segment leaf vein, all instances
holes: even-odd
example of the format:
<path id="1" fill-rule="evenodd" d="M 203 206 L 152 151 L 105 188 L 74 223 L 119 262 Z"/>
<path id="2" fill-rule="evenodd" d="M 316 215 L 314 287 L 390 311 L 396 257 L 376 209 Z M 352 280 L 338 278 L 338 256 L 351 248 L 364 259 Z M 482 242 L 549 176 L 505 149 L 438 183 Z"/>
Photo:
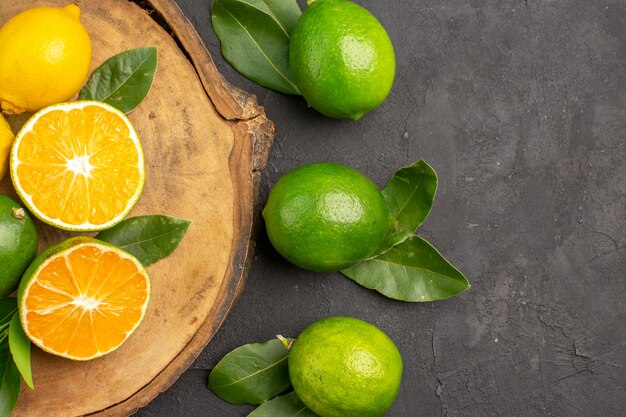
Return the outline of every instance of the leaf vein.
<path id="1" fill-rule="evenodd" d="M 300 94 L 300 92 L 297 86 L 281 71 L 274 64 L 269 58 L 265 52 L 256 40 L 243 24 L 243 23 L 236 18 L 231 12 L 224 7 L 224 9 L 235 21 L 244 31 L 249 37 L 256 46 L 262 55 L 272 68 L 296 91 Z"/>
<path id="2" fill-rule="evenodd" d="M 269 366 L 262 368 L 255 372 L 240 379 L 236 380 L 235 379 L 232 383 L 211 387 L 214 389 L 219 389 L 231 386 L 241 382 L 254 376 L 262 372 L 270 369 L 276 366 L 282 362 L 288 359 L 288 356 L 284 356 L 286 357 L 282 358 L 278 361 Z"/>
<path id="3" fill-rule="evenodd" d="M 173 234 L 183 229 L 189 225 L 181 225 L 181 226 L 171 229 L 158 235 L 155 235 L 143 240 L 137 240 L 137 241 L 125 244 L 118 246 L 121 248 L 125 248 L 134 246 L 138 245 L 155 240 L 156 240 L 168 235 Z"/>
<path id="4" fill-rule="evenodd" d="M 422 174 L 419 179 L 418 183 L 417 184 L 413 189 L 411 193 L 404 203 L 402 207 L 399 209 L 397 215 L 396 213 L 396 217 L 400 217 L 408 205 L 411 200 L 414 196 L 421 185 L 422 181 L 424 177 L 424 174 Z"/>
<path id="5" fill-rule="evenodd" d="M 135 68 L 118 86 L 114 87 L 115 89 L 111 91 L 108 95 L 98 100 L 103 101 L 104 101 L 110 98 L 116 93 L 120 91 L 124 86 L 128 80 L 132 78 L 139 70 L 144 64 L 153 54 L 152 53 L 148 55 L 135 67 Z"/>
<path id="6" fill-rule="evenodd" d="M 275 21 L 277 22 L 279 26 L 283 31 L 289 40 L 290 38 L 290 34 L 282 24 L 277 16 L 274 11 L 268 3 L 267 0 L 263 0 L 264 4 L 266 4 L 268 8 L 271 12 L 271 16 L 274 17 Z"/>
<path id="7" fill-rule="evenodd" d="M 412 270 L 423 271 L 424 273 L 428 273 L 432 274 L 437 277 L 442 277 L 457 281 L 458 279 L 452 276 L 443 274 L 424 267 L 420 267 L 413 265 L 407 265 L 402 263 L 386 260 L 382 260 L 374 258 L 368 261 L 372 261 L 379 262 L 385 264 L 389 269 L 391 265 L 397 265 L 404 268 L 411 268 Z"/>
<path id="8" fill-rule="evenodd" d="M 307 410 L 307 408 L 305 405 L 302 409 L 298 410 L 298 412 L 291 417 L 295 417 L 302 413 L 302 412 Z"/>

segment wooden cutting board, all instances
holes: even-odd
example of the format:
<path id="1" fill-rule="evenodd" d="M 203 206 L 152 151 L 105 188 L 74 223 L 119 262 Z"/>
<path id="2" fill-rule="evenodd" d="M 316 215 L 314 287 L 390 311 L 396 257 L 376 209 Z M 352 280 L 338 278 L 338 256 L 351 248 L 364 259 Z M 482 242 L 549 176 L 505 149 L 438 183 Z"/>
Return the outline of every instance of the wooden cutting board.
<path id="1" fill-rule="evenodd" d="M 169 387 L 192 362 L 219 328 L 242 288 L 252 249 L 251 237 L 260 170 L 264 167 L 273 138 L 273 126 L 253 96 L 230 85 L 222 78 L 198 35 L 173 0 L 149 0 L 136 3 L 123 0 L 78 0 L 82 21 L 91 36 L 93 51 L 92 69 L 114 54 L 136 47 L 153 46 L 158 47 L 158 66 L 153 86 L 146 100 L 129 115 L 142 141 L 146 158 L 147 179 L 144 193 L 131 215 L 163 214 L 192 220 L 192 224 L 182 244 L 173 255 L 149 267 L 152 283 L 152 299 L 145 318 L 138 329 L 118 350 L 102 358 L 82 363 L 51 356 L 33 347 L 32 365 L 36 391 L 30 391 L 23 383 L 14 416 L 63 417 L 88 415 L 115 416 L 131 414 Z M 22 10 L 37 6 L 64 6 L 68 0 L 19 0 L 0 4 L 0 25 Z M 40 248 L 67 238 L 70 234 L 39 223 Z M 8 117 L 15 132 L 29 116 Z M 6 177 L 0 185 L 0 193 L 16 196 Z"/>

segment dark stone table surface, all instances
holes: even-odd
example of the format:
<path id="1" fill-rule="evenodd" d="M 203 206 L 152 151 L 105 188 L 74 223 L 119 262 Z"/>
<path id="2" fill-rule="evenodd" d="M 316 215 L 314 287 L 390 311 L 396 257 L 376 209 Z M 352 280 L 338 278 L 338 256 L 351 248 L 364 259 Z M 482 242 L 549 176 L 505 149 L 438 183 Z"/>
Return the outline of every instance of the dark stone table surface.
<path id="1" fill-rule="evenodd" d="M 405 370 L 399 396 L 388 417 L 448 416 L 486 416 L 626 417 L 626 96 L 626 0 L 358 0 L 383 22 L 396 48 L 397 72 L 394 88 L 385 104 L 357 122 L 331 120 L 318 114 L 300 98 L 282 95 L 257 86 L 238 75 L 223 59 L 210 23 L 210 1 L 177 0 L 204 40 L 220 70 L 230 82 L 255 93 L 276 126 L 276 139 L 261 184 L 261 203 L 265 202 L 270 187 L 281 175 L 307 162 L 332 161 L 353 166 L 383 186 L 396 169 L 423 158 L 436 169 L 441 183 L 432 213 L 418 233 L 432 242 L 470 278 L 472 289 L 447 301 L 422 304 L 396 302 L 361 287 L 337 273 L 311 273 L 286 263 L 272 248 L 260 226 L 256 254 L 244 292 L 216 336 L 174 386 L 136 414 L 142 417 L 188 416 L 245 417 L 252 407 L 227 405 L 205 388 L 209 372 L 223 355 L 242 344 L 268 340 L 279 334 L 294 336 L 315 320 L 334 315 L 349 315 L 369 321 L 384 330 L 396 342 L 404 358 Z"/>

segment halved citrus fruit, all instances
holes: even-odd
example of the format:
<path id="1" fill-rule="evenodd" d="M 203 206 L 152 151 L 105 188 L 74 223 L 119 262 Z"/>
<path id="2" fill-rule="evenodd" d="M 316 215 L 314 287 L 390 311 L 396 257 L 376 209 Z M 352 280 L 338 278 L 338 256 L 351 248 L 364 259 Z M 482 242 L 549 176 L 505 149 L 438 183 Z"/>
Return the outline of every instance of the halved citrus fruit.
<path id="1" fill-rule="evenodd" d="M 10 165 L 11 178 L 17 192 L 30 211 L 41 220 L 58 228 L 75 231 L 93 231 L 106 229 L 121 221 L 133 207 L 141 194 L 145 180 L 145 171 L 142 147 L 133 127 L 124 113 L 107 104 L 94 101 L 76 101 L 49 106 L 34 114 L 18 132 L 11 150 Z"/>
<path id="2" fill-rule="evenodd" d="M 74 360 L 90 360 L 106 354 L 118 348 L 138 326 L 145 314 L 149 300 L 151 286 L 147 271 L 134 256 L 116 247 L 89 237 L 75 237 L 55 245 L 38 255 L 26 271 L 18 289 L 18 304 L 21 322 L 25 332 L 31 341 L 47 352 Z"/>

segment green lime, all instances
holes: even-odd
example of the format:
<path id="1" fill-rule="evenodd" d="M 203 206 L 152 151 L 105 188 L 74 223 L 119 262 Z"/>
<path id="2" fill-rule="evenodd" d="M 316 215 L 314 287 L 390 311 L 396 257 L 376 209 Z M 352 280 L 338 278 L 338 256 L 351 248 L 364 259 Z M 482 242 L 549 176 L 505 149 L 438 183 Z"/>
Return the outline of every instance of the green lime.
<path id="1" fill-rule="evenodd" d="M 289 49 L 291 73 L 303 96 L 311 106 L 321 113 L 330 117 L 357 120 L 367 113 L 380 105 L 386 98 L 391 89 L 395 74 L 395 58 L 393 46 L 384 28 L 372 14 L 361 6 L 346 0 L 317 0 L 303 12 L 292 32 Z"/>
<path id="2" fill-rule="evenodd" d="M 397 348 L 391 339 L 383 332 L 369 323 L 351 317 L 332 317 L 315 322 L 304 330 L 295 341 L 291 349 L 288 361 L 290 378 L 295 392 L 307 407 L 322 417 L 381 417 L 391 406 L 395 400 L 399 390 L 402 372 L 402 359 Z"/>
<path id="3" fill-rule="evenodd" d="M 27 212 L 16 201 L 5 195 L 0 195 L 0 266 L 0 299 L 12 293 L 17 287 L 24 271 L 36 255 L 38 240 L 38 235 L 33 221 Z"/>
<path id="4" fill-rule="evenodd" d="M 375 254 L 392 229 L 392 218 L 381 192 L 371 180 L 359 172 L 349 167 L 333 163 L 315 163 L 300 167 L 286 174 L 277 181 L 270 193 L 263 214 L 269 239 L 278 252 L 291 262 L 303 268 L 319 272 L 340 270 Z"/>

